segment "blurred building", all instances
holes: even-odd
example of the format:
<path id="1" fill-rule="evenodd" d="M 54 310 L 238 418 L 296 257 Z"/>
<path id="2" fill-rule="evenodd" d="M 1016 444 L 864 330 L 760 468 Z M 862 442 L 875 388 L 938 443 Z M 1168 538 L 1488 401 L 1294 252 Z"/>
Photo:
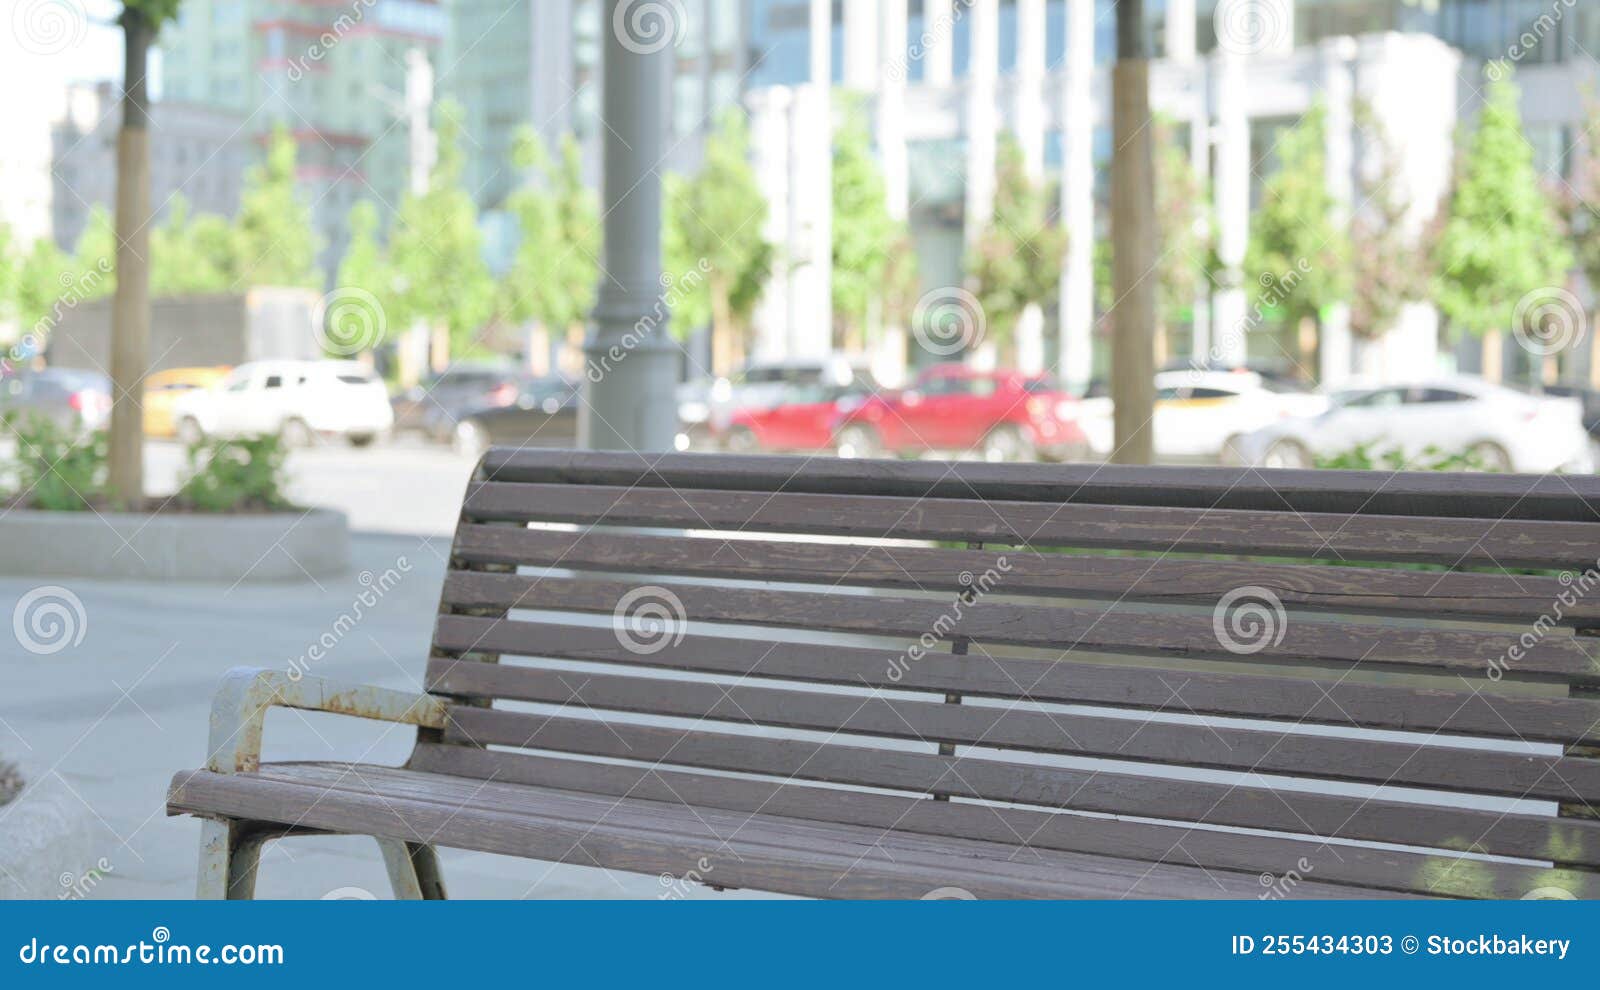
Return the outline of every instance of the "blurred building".
<path id="1" fill-rule="evenodd" d="M 243 173 L 249 162 L 251 149 L 246 133 L 244 117 L 236 112 L 197 104 L 162 101 L 152 104 L 150 134 L 151 202 L 157 220 L 163 219 L 175 194 L 188 200 L 190 215 L 202 212 L 230 216 L 237 210 Z M 114 206 L 116 139 L 120 123 L 119 90 L 109 82 L 68 86 L 63 111 L 52 127 L 53 161 L 50 176 L 54 188 L 51 203 L 54 239 L 63 250 L 72 252 L 95 207 L 110 212 Z"/>
<path id="2" fill-rule="evenodd" d="M 503 259 L 515 247 L 496 213 L 524 178 L 511 160 L 517 131 L 527 126 L 553 150 L 566 135 L 574 135 L 580 143 L 586 176 L 598 186 L 600 165 L 599 60 L 602 19 L 601 0 L 453 0 L 439 90 L 464 108 L 468 187 L 487 216 L 491 247 Z M 652 8 L 678 7 L 685 14 L 672 40 L 676 55 L 671 83 L 661 94 L 661 118 L 666 129 L 667 170 L 686 171 L 698 166 L 704 135 L 715 125 L 718 109 L 739 107 L 749 50 L 744 32 L 746 0 L 677 0 L 672 4 L 635 4 L 643 16 L 652 16 Z"/>
<path id="3" fill-rule="evenodd" d="M 436 66 L 445 35 L 447 12 L 436 0 L 184 0 L 177 21 L 161 33 L 163 100 L 230 111 L 244 119 L 244 135 L 259 154 L 275 128 L 284 127 L 297 141 L 299 177 L 324 249 L 320 261 L 331 273 L 348 239 L 347 216 L 353 203 L 371 198 L 384 216 L 396 209 L 409 185 L 418 154 L 408 122 L 408 84 L 416 86 L 416 51 Z"/>
<path id="4" fill-rule="evenodd" d="M 1072 237 L 1053 334 L 1020 351 L 1025 364 L 1057 358 L 1065 378 L 1082 383 L 1103 366 L 1105 348 L 1097 343 L 1092 243 L 1105 233 L 1110 131 L 1108 63 L 1115 53 L 1113 0 L 752 0 L 747 6 L 751 69 L 746 101 L 755 116 L 756 158 L 776 203 L 772 233 L 798 264 L 773 279 L 758 322 L 768 355 L 827 347 L 826 300 L 807 264 L 828 262 L 817 218 L 828 209 L 825 191 L 804 177 L 826 168 L 822 119 L 808 104 L 821 87 L 856 89 L 869 99 L 893 207 L 911 224 L 925 287 L 961 285 L 963 247 L 990 214 L 997 134 L 1015 134 L 1032 173 L 1062 184 L 1061 212 Z M 1251 209 L 1274 165 L 1275 134 L 1316 104 L 1326 108 L 1329 184 L 1348 210 L 1359 179 L 1376 168 L 1377 131 L 1357 124 L 1357 108 L 1365 105 L 1400 154 L 1400 194 L 1413 229 L 1430 221 L 1449 182 L 1455 129 L 1481 102 L 1483 59 L 1515 60 L 1527 134 L 1542 168 L 1559 175 L 1584 117 L 1583 95 L 1597 77 L 1593 51 L 1600 51 L 1600 4 L 1555 0 L 1146 0 L 1153 110 L 1173 120 L 1216 207 L 1222 258 L 1236 267 L 1243 257 Z M 1411 306 L 1385 340 L 1356 354 L 1344 312 L 1324 313 L 1320 369 L 1306 369 L 1332 382 L 1361 367 L 1431 367 L 1436 357 L 1437 318 L 1430 305 Z M 1219 361 L 1280 358 L 1282 347 L 1250 324 L 1242 286 L 1198 296 L 1176 355 Z"/>

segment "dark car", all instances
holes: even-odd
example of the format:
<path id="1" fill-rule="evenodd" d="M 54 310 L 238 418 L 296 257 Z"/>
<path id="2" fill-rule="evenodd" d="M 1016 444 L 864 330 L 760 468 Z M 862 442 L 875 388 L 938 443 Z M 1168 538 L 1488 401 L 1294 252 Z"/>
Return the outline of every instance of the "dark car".
<path id="1" fill-rule="evenodd" d="M 514 367 L 493 365 L 462 365 L 453 367 L 394 397 L 391 401 L 395 416 L 394 431 L 419 431 L 436 442 L 451 442 L 461 413 L 483 407 L 505 405 L 516 399 L 520 373 Z"/>
<path id="2" fill-rule="evenodd" d="M 31 416 L 41 416 L 63 428 L 77 432 L 89 432 L 106 427 L 112 404 L 110 383 L 107 376 L 98 372 L 75 369 L 50 368 L 36 371 L 26 371 L 0 378 L 0 416 L 8 423 L 21 423 Z"/>
<path id="3" fill-rule="evenodd" d="M 519 384 L 513 400 L 503 405 L 483 406 L 463 411 L 454 428 L 452 441 L 457 451 L 468 456 L 478 456 L 491 445 L 505 445 L 515 447 L 574 447 L 577 439 L 577 412 L 582 383 L 567 378 L 552 376 L 522 380 Z"/>

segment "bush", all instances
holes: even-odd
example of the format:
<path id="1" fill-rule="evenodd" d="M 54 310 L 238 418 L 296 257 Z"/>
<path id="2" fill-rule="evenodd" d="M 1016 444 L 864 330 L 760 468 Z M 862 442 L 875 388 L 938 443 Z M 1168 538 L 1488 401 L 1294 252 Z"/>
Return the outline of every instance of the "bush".
<path id="1" fill-rule="evenodd" d="M 178 494 L 178 499 L 195 510 L 211 512 L 247 511 L 267 511 L 285 508 L 290 504 L 283 492 L 285 463 L 287 452 L 277 436 L 262 436 L 246 439 L 207 441 L 188 447 L 188 476 Z"/>
<path id="2" fill-rule="evenodd" d="M 85 510 L 101 499 L 105 491 L 109 441 L 103 431 L 84 436 L 35 413 L 23 418 L 16 432 L 17 440 L 16 462 L 13 468 L 18 500 L 28 507 L 47 510 Z"/>
<path id="3" fill-rule="evenodd" d="M 1372 444 L 1359 444 L 1349 450 L 1338 454 L 1317 457 L 1314 465 L 1319 468 L 1336 469 L 1410 471 L 1494 471 L 1481 457 L 1469 450 L 1456 453 L 1448 453 L 1433 445 L 1424 448 L 1416 457 L 1408 459 L 1403 451 L 1394 448 L 1377 452 Z"/>

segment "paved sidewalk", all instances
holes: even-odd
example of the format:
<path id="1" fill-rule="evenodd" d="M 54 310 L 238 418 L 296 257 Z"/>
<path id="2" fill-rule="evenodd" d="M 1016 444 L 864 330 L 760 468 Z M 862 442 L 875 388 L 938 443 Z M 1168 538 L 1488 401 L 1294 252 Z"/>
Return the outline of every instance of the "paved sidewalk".
<path id="1" fill-rule="evenodd" d="M 94 898 L 182 898 L 192 896 L 199 825 L 193 819 L 167 819 L 163 809 L 164 791 L 173 772 L 201 765 L 204 756 L 210 698 L 223 671 L 240 664 L 285 668 L 298 660 L 313 674 L 418 691 L 449 544 L 448 537 L 354 536 L 353 571 L 338 580 L 278 585 L 153 585 L 77 580 L 63 582 L 82 604 L 82 642 L 47 655 L 27 651 L 13 629 L 0 639 L 0 755 L 20 762 L 31 778 L 57 781 L 76 796 L 101 828 L 100 848 L 71 874 L 96 877 L 87 895 Z M 684 896 L 685 885 L 666 886 L 658 879 L 443 850 L 446 879 L 454 896 L 472 898 L 567 898 Z M 258 892 L 262 897 L 388 896 L 387 881 L 375 846 L 369 839 L 312 837 L 273 843 L 264 856 Z M 334 716 L 278 710 L 268 716 L 265 756 L 270 759 L 353 759 L 396 764 L 408 753 L 415 729 Z M 374 577 L 393 569 L 399 580 L 341 636 L 337 620 L 358 610 L 357 597 Z M 0 577 L 0 600 L 9 612 L 42 582 Z M 300 661 L 315 641 L 334 642 L 323 661 Z M 74 892 L 64 877 L 60 886 L 32 893 L 50 899 Z M 731 896 L 696 888 L 688 896 Z M 0 830 L 11 809 L 0 807 Z"/>

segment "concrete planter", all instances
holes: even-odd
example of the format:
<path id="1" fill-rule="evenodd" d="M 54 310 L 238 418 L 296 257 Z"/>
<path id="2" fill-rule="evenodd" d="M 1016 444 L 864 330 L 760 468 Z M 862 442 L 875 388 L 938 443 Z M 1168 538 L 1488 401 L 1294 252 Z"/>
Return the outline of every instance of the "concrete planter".
<path id="1" fill-rule="evenodd" d="M 319 509 L 253 514 L 131 513 L 56 512 L 14 509 L 0 517 L 0 574 L 31 577 L 71 577 L 146 580 L 247 582 L 299 581 L 346 572 L 349 565 L 349 537 L 346 517 L 339 511 Z"/>

